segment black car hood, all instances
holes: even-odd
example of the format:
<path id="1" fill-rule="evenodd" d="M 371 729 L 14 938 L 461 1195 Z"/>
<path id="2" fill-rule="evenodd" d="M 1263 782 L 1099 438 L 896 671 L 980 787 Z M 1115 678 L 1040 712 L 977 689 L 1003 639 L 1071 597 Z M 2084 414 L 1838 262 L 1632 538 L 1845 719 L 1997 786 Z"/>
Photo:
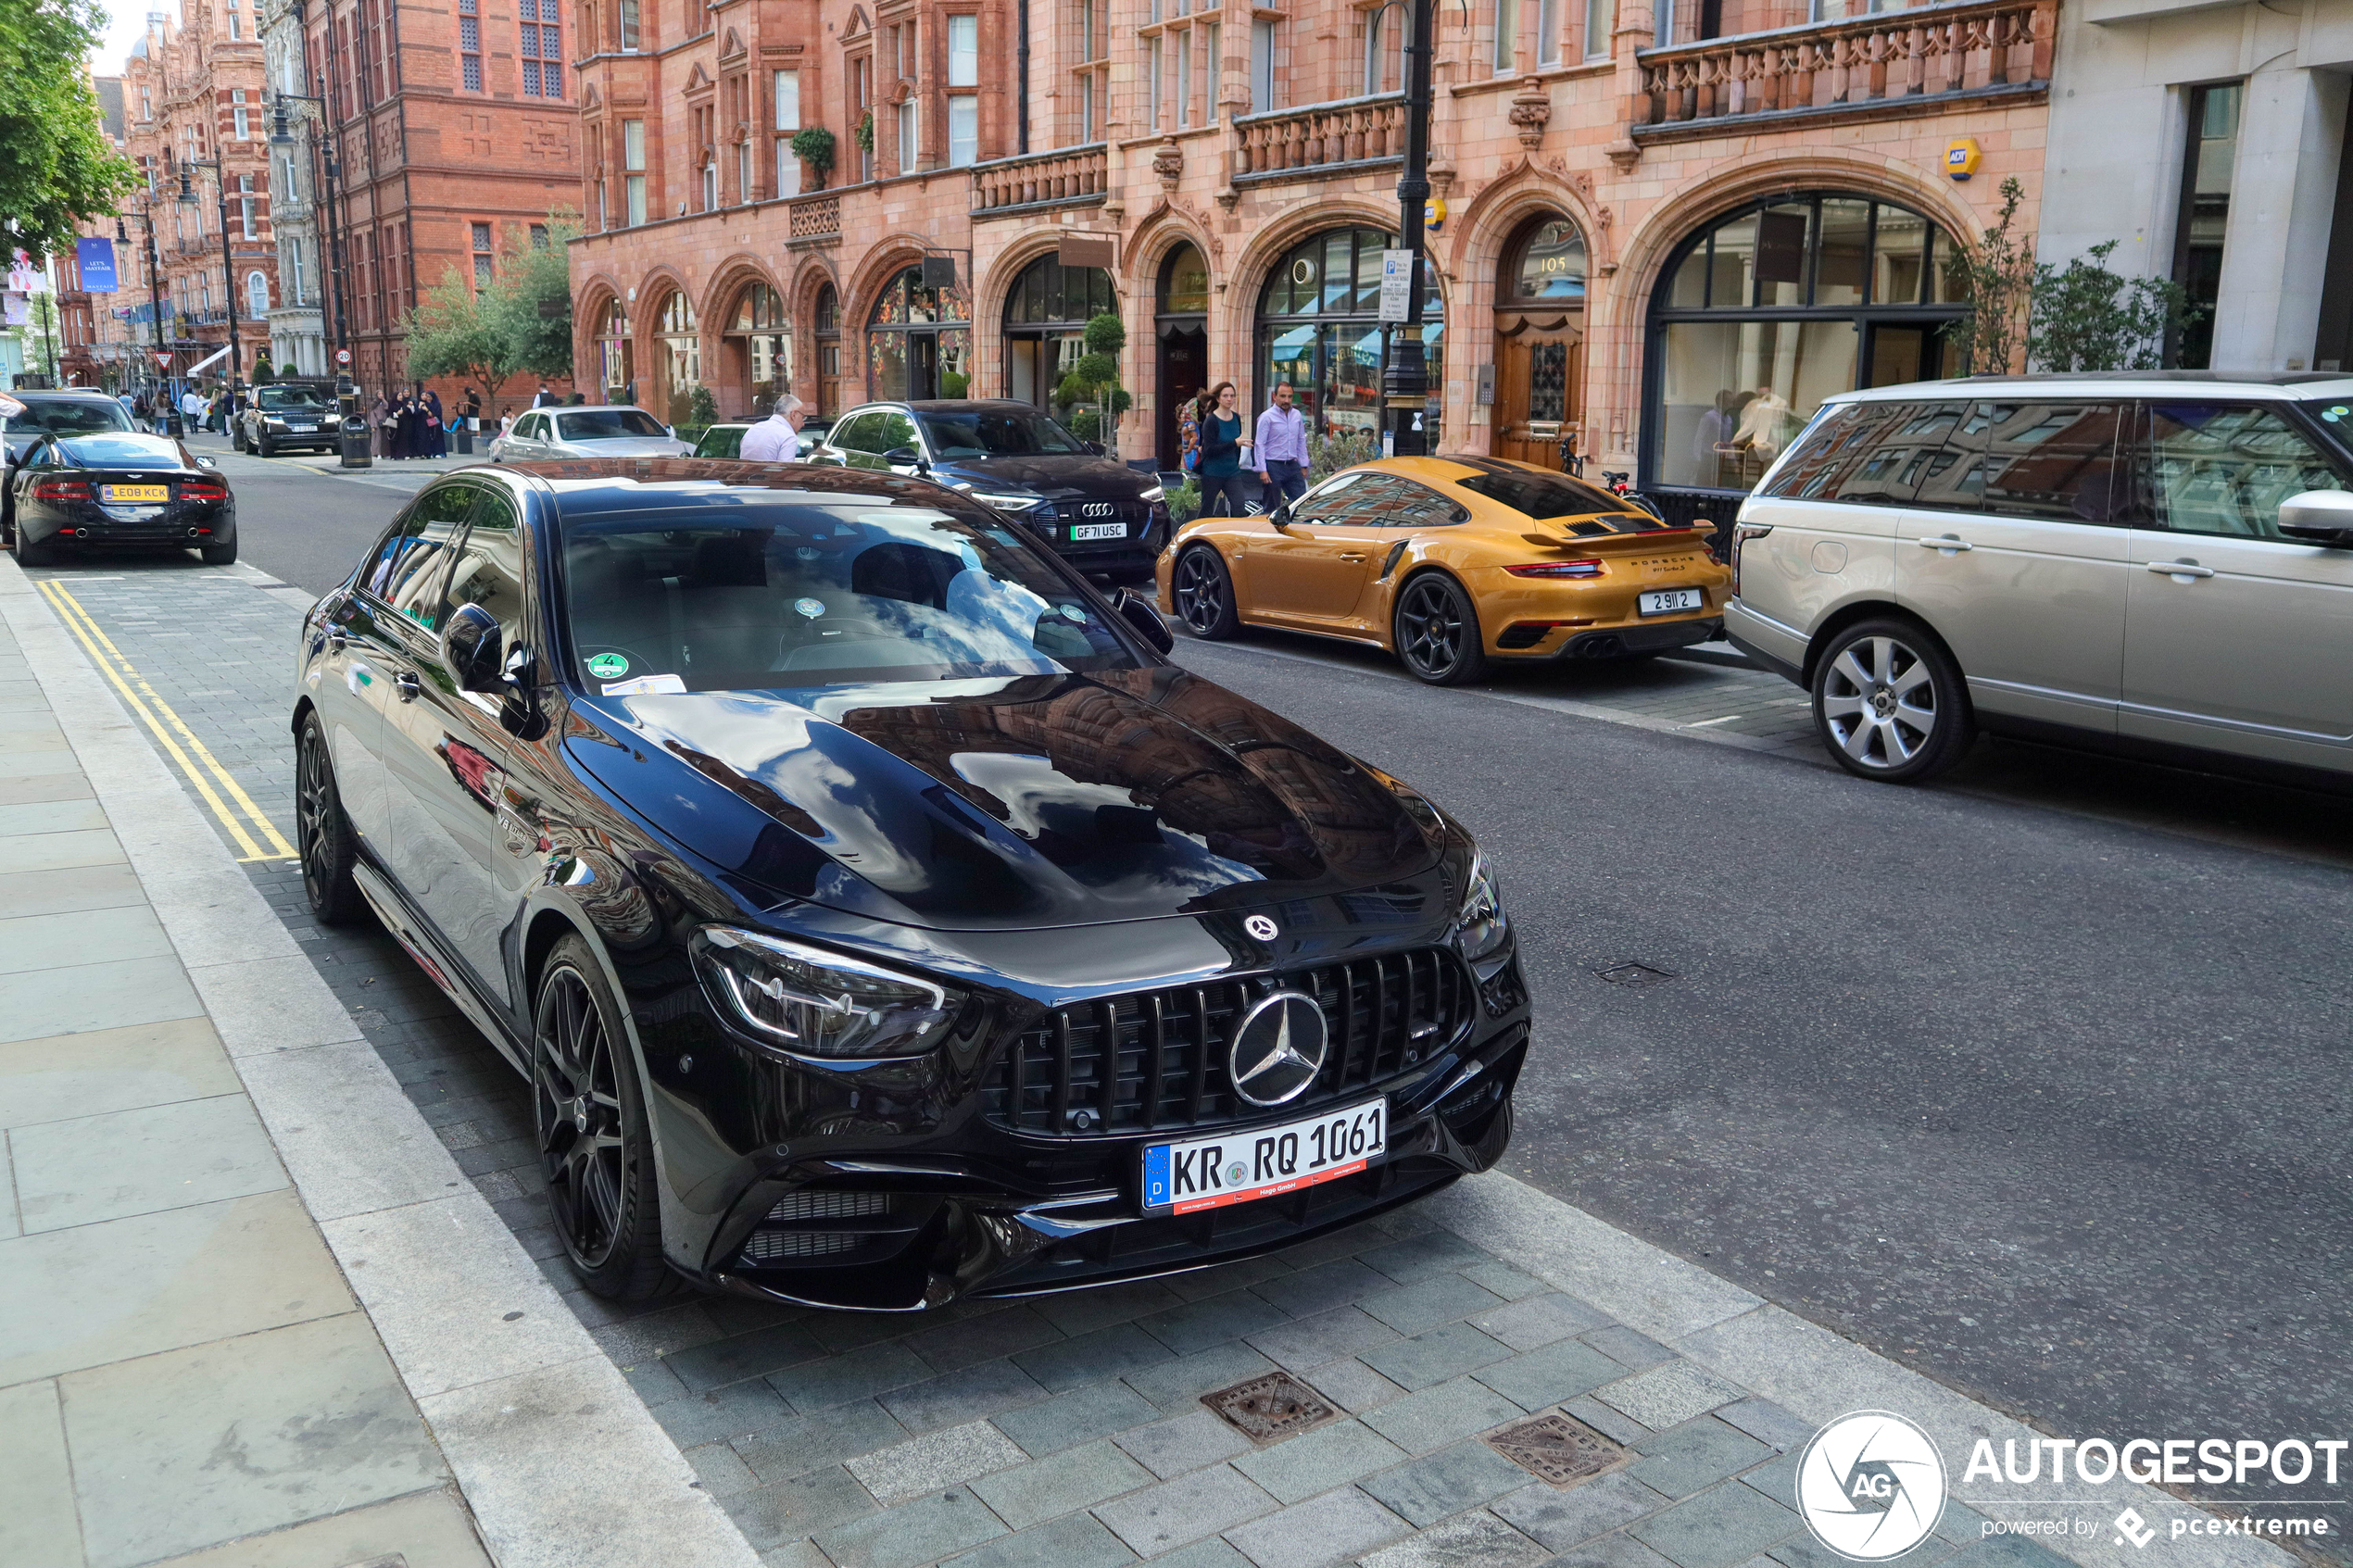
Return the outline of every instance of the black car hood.
<path id="1" fill-rule="evenodd" d="M 794 897 L 874 918 L 943 929 L 1036 928 L 1201 913 L 1361 888 L 1416 875 L 1435 859 L 1427 805 L 1286 721 L 1186 671 L 1166 666 L 1127 671 L 758 693 L 714 693 L 576 699 L 567 746 L 574 760 L 659 830 L 719 866 L 757 903 Z"/>
<path id="2" fill-rule="evenodd" d="M 1050 496 L 1066 495 L 1100 499 L 1137 499 L 1158 480 L 1153 476 L 1140 473 L 1112 458 L 1088 455 L 955 458 L 942 462 L 935 470 L 934 477 L 944 483 L 963 479 L 985 488 L 993 485 L 1018 485 Z"/>

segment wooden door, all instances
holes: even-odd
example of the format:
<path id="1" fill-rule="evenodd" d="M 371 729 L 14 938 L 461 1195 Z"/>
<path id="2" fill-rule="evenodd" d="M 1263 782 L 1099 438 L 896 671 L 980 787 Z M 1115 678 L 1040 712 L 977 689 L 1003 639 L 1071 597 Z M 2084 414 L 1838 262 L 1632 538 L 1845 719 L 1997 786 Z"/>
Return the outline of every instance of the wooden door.
<path id="1" fill-rule="evenodd" d="M 1572 450 L 1582 452 L 1587 445 L 1581 438 L 1582 332 L 1566 322 L 1540 327 L 1523 320 L 1506 325 L 1498 320 L 1496 402 L 1492 411 L 1495 456 L 1559 470 L 1563 438 L 1570 440 Z"/>

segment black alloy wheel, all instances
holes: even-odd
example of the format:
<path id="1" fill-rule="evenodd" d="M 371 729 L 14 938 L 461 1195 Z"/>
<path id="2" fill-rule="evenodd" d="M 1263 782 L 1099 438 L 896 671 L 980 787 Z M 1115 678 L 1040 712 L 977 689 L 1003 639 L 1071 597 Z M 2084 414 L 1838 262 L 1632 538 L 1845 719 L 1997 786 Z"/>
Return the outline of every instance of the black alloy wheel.
<path id="1" fill-rule="evenodd" d="M 1193 546 L 1178 558 L 1173 573 L 1172 587 L 1177 614 L 1192 635 L 1207 640 L 1227 640 L 1238 634 L 1239 623 L 1230 575 L 1216 550 L 1207 546 Z"/>
<path id="2" fill-rule="evenodd" d="M 356 920 L 365 903 L 352 872 L 357 860 L 357 838 L 341 806 L 330 752 L 318 712 L 307 714 L 297 745 L 296 840 L 307 898 L 313 914 L 322 924 L 338 925 Z"/>
<path id="3" fill-rule="evenodd" d="M 1416 679 L 1434 685 L 1457 685 L 1475 681 L 1483 673 L 1486 660 L 1476 612 L 1466 594 L 1452 578 L 1431 571 L 1410 581 L 1399 597 L 1393 619 L 1394 646 L 1407 671 Z"/>
<path id="4" fill-rule="evenodd" d="M 235 563 L 238 558 L 238 546 L 233 537 L 229 543 L 218 545 L 208 545 L 200 546 L 201 557 L 205 564 L 212 566 L 223 566 Z"/>
<path id="5" fill-rule="evenodd" d="M 19 533 L 13 549 L 19 568 L 32 568 L 47 566 L 53 563 L 54 548 L 46 540 L 35 540 Z"/>
<path id="6" fill-rule="evenodd" d="M 1814 671 L 1811 696 L 1818 732 L 1833 759 L 1853 774 L 1881 782 L 1906 784 L 1922 782 L 1950 768 L 1967 753 L 1974 735 L 1973 718 L 1961 671 L 1939 642 L 1917 622 L 1891 618 L 1867 621 L 1845 629 L 1825 648 Z"/>
<path id="7" fill-rule="evenodd" d="M 554 1227 L 588 1290 L 609 1298 L 636 1302 L 667 1293 L 680 1283 L 663 1261 L 649 1134 L 620 1015 L 587 945 L 578 935 L 567 935 L 555 947 L 542 974 L 535 1011 L 533 1062 L 535 1126 Z"/>

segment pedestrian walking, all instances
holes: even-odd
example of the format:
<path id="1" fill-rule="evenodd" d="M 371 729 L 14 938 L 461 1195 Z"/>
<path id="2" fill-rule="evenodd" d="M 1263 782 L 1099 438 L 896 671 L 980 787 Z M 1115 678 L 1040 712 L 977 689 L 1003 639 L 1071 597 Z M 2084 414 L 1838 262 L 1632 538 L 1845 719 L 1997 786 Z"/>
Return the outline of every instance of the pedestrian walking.
<path id="1" fill-rule="evenodd" d="M 561 401 L 551 390 L 546 382 L 542 380 L 530 406 L 533 408 L 558 405 Z"/>
<path id="2" fill-rule="evenodd" d="M 369 407 L 363 417 L 368 430 L 371 455 L 375 458 L 384 458 L 388 456 L 385 429 L 389 409 L 386 399 L 379 394 Z"/>
<path id="3" fill-rule="evenodd" d="M 786 393 L 777 399 L 768 418 L 746 431 L 738 450 L 742 460 L 792 462 L 799 460 L 799 429 L 805 419 L 807 406 L 796 396 Z"/>
<path id="4" fill-rule="evenodd" d="M 179 400 L 179 408 L 184 430 L 192 433 L 200 427 L 205 409 L 205 400 L 192 383 L 183 392 Z"/>
<path id="5" fill-rule="evenodd" d="M 1304 417 L 1293 406 L 1293 388 L 1287 380 L 1275 385 L 1272 405 L 1258 418 L 1252 463 L 1261 483 L 1261 508 L 1271 513 L 1281 500 L 1296 500 L 1304 494 L 1308 455 Z"/>
<path id="6" fill-rule="evenodd" d="M 425 410 L 424 424 L 426 448 L 424 456 L 440 459 L 449 455 L 443 406 L 437 393 L 426 388 L 422 399 Z"/>
<path id="7" fill-rule="evenodd" d="M 1201 421 L 1197 470 L 1201 491 L 1201 515 L 1247 515 L 1251 509 L 1241 476 L 1252 443 L 1247 434 L 1236 387 L 1230 381 L 1218 383 L 1207 395 L 1214 400 L 1211 413 Z"/>

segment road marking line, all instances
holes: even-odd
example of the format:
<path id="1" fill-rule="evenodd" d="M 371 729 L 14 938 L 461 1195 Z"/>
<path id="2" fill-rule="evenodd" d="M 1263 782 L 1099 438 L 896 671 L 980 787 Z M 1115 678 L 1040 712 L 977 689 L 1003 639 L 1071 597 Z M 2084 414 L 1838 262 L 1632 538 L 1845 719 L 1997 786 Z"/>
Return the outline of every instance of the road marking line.
<path id="1" fill-rule="evenodd" d="M 43 580 L 37 585 L 97 666 L 175 760 L 241 850 L 240 859 L 287 859 L 299 858 L 284 837 L 178 715 L 120 652 L 70 592 L 54 580 Z M 206 770 L 260 832 L 260 842 L 249 834 L 205 775 Z M 185 743 L 185 750 L 165 727 L 165 720 Z"/>
<path id="2" fill-rule="evenodd" d="M 1705 721 L 1695 721 L 1685 726 L 1687 728 L 1701 728 L 1729 722 L 1747 715 L 1736 713 Z"/>

